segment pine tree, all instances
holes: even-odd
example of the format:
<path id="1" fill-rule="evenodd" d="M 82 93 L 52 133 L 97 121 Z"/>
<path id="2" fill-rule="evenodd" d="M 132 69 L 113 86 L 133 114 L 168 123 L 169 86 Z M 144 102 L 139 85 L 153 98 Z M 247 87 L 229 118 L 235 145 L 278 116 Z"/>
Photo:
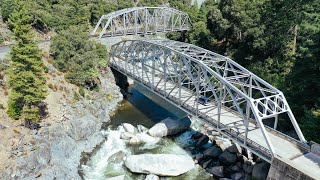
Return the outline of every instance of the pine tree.
<path id="1" fill-rule="evenodd" d="M 24 5 L 25 1 L 17 0 L 15 9 L 10 16 L 9 23 L 13 28 L 13 32 L 16 37 L 17 44 L 11 48 L 11 58 L 12 64 L 9 70 L 9 83 L 11 90 L 8 105 L 8 110 L 7 112 L 9 116 L 15 119 L 23 118 L 25 121 L 25 125 L 30 128 L 34 127 L 34 124 L 39 122 L 41 115 L 41 110 L 44 105 L 43 101 L 46 96 L 46 84 L 44 74 L 44 70 L 40 51 L 35 42 L 33 41 L 31 31 L 31 17 Z"/>

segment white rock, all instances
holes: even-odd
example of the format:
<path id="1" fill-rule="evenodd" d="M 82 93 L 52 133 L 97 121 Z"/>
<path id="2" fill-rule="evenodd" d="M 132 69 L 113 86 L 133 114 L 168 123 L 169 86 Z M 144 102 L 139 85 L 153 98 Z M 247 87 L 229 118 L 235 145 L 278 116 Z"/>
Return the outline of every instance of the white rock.
<path id="1" fill-rule="evenodd" d="M 129 140 L 136 135 L 133 134 L 128 132 L 122 132 L 120 136 L 120 138 L 125 140 Z"/>
<path id="2" fill-rule="evenodd" d="M 178 120 L 176 120 L 169 118 L 167 118 L 158 123 L 151 128 L 148 132 L 151 136 L 156 137 L 163 137 L 165 136 L 178 134 L 183 132 L 190 128 L 191 122 L 189 118 L 186 117 Z"/>
<path id="3" fill-rule="evenodd" d="M 138 132 L 141 133 L 147 133 L 148 132 L 148 128 L 144 127 L 146 126 L 141 125 L 137 125 Z"/>
<path id="4" fill-rule="evenodd" d="M 146 176 L 145 180 L 160 180 L 160 179 L 157 175 L 151 174 L 150 174 Z"/>
<path id="5" fill-rule="evenodd" d="M 136 128 L 132 125 L 128 123 L 123 123 L 122 126 L 124 127 L 125 131 L 130 133 L 134 134 L 138 132 Z"/>
<path id="6" fill-rule="evenodd" d="M 136 136 L 133 137 L 129 140 L 129 144 L 132 145 L 138 145 L 142 143 L 141 139 Z"/>
<path id="7" fill-rule="evenodd" d="M 162 138 L 153 137 L 145 133 L 140 133 L 135 135 L 144 143 L 148 145 L 153 145 L 158 143 L 161 139 Z"/>
<path id="8" fill-rule="evenodd" d="M 177 176 L 185 173 L 189 171 L 195 167 L 195 165 L 191 157 L 181 155 L 167 154 L 142 154 L 140 155 L 132 155 L 128 156 L 125 162 L 125 165 L 131 172 L 147 174 L 153 174 L 161 176 Z"/>

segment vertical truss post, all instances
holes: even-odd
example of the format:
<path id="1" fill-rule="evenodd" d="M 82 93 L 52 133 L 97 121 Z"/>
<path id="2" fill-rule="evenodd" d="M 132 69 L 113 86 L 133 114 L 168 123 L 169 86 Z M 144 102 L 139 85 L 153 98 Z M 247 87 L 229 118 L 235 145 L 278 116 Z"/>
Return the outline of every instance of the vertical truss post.
<path id="1" fill-rule="evenodd" d="M 137 15 L 138 11 L 135 11 L 134 14 L 134 23 L 135 33 L 133 34 L 137 35 L 138 31 L 138 26 L 137 19 Z"/>
<path id="2" fill-rule="evenodd" d="M 155 89 L 155 80 L 154 82 L 155 74 L 155 62 L 153 59 L 152 64 L 152 89 Z M 160 58 L 160 57 L 159 56 L 159 58 Z"/>
<path id="3" fill-rule="evenodd" d="M 244 144 L 247 145 L 248 128 L 249 124 L 250 114 L 251 113 L 250 108 L 250 104 L 247 100 L 246 105 L 246 119 L 244 123 L 246 129 L 245 130 L 245 135 Z M 252 77 L 250 74 L 249 81 L 249 90 L 248 94 L 251 99 L 252 97 Z"/>
<path id="4" fill-rule="evenodd" d="M 199 90 L 200 92 L 200 67 L 198 64 L 197 69 L 197 77 L 196 81 L 198 82 L 194 82 L 194 83 L 196 87 L 196 102 L 195 100 L 196 104 L 196 117 L 200 116 L 199 115 L 198 113 L 199 111 L 199 107 L 198 109 L 199 104 L 198 99 L 199 101 L 200 94 Z"/>
<path id="5" fill-rule="evenodd" d="M 182 85 L 181 87 L 182 81 L 181 74 L 182 68 L 180 63 L 182 62 L 181 57 L 180 55 L 179 58 L 179 64 L 178 62 L 179 70 L 178 78 L 179 88 L 178 86 L 179 90 L 179 103 L 180 101 L 179 105 L 183 105 L 180 103 L 182 102 L 181 95 L 181 91 Z"/>
<path id="6" fill-rule="evenodd" d="M 148 30 L 148 11 L 149 10 L 145 9 L 145 34 L 147 34 Z"/>
<path id="7" fill-rule="evenodd" d="M 224 84 L 223 86 L 221 82 L 220 84 L 219 91 L 218 106 L 218 113 L 217 111 L 218 117 L 218 122 L 217 126 L 218 130 L 220 128 L 219 126 L 221 119 L 221 113 L 222 103 L 222 99 L 224 95 L 223 96 L 223 91 L 222 91 L 224 88 Z"/>
<path id="8" fill-rule="evenodd" d="M 276 130 L 278 122 L 278 115 L 276 115 L 275 117 L 274 126 L 275 131 Z"/>
<path id="9" fill-rule="evenodd" d="M 158 23 L 157 24 L 158 18 L 158 11 L 156 8 L 154 11 L 154 22 L 155 20 L 154 24 L 155 22 L 154 33 L 157 33 L 157 29 Z"/>
<path id="10" fill-rule="evenodd" d="M 123 14 L 123 24 L 124 28 L 123 31 L 123 35 L 126 34 L 126 27 L 127 29 L 126 22 L 126 16 L 125 18 L 126 14 L 127 13 Z"/>
<path id="11" fill-rule="evenodd" d="M 166 71 L 167 67 L 167 59 L 169 56 L 166 58 L 164 58 L 164 63 L 163 67 L 164 69 L 164 84 L 165 82 L 164 87 L 164 92 L 165 92 L 164 96 L 166 97 L 167 92 L 166 91 L 167 74 L 167 69 Z"/>
<path id="12" fill-rule="evenodd" d="M 171 21 L 171 31 L 175 30 L 174 29 L 174 14 L 171 14 L 171 18 L 172 16 Z"/>

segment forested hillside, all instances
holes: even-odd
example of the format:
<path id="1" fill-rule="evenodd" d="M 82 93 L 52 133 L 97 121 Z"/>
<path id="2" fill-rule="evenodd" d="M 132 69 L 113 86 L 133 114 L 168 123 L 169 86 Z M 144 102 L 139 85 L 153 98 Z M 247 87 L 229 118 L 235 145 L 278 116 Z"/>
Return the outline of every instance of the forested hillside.
<path id="1" fill-rule="evenodd" d="M 319 78 L 320 72 L 320 0 L 288 0 L 284 1 L 268 0 L 257 1 L 239 0 L 222 0 L 224 1 L 207 0 L 197 12 L 194 7 L 184 6 L 179 3 L 175 5 L 188 13 L 192 16 L 194 30 L 185 34 L 171 34 L 169 37 L 177 40 L 189 42 L 213 51 L 230 57 L 278 88 L 283 91 L 307 139 L 320 142 L 318 135 L 320 131 L 320 82 Z M 293 127 L 287 126 L 287 130 Z"/>
<path id="2" fill-rule="evenodd" d="M 44 33 L 55 31 L 58 35 L 52 38 L 51 54 L 54 59 L 53 64 L 61 71 L 65 73 L 67 79 L 78 86 L 92 90 L 97 89 L 99 70 L 108 64 L 104 60 L 108 57 L 102 46 L 91 40 L 86 36 L 102 15 L 123 8 L 135 6 L 145 6 L 168 5 L 189 13 L 193 23 L 193 30 L 189 32 L 177 33 L 172 33 L 167 36 L 172 39 L 191 43 L 230 57 L 255 73 L 284 92 L 295 115 L 302 129 L 308 140 L 320 141 L 318 134 L 320 130 L 320 79 L 320 0 L 288 0 L 284 1 L 270 0 L 251 1 L 247 0 L 206 0 L 199 10 L 196 3 L 191 7 L 191 0 L 142 0 L 138 1 L 122 0 L 35 0 L 31 1 L 15 0 L 0 0 L 1 14 L 4 21 L 12 21 L 14 17 L 15 2 L 22 2 L 31 18 L 29 22 L 32 27 Z M 14 24 L 8 26 L 14 31 Z M 292 129 L 288 126 L 287 130 Z"/>

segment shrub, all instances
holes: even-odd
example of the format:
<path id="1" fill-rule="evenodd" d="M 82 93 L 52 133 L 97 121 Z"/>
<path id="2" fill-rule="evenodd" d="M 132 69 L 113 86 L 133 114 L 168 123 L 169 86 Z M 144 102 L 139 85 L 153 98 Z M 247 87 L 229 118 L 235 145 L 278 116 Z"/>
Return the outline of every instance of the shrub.
<path id="1" fill-rule="evenodd" d="M 83 87 L 80 87 L 79 90 L 79 94 L 83 97 L 85 97 L 85 91 Z"/>
<path id="2" fill-rule="evenodd" d="M 80 94 L 78 92 L 74 92 L 74 100 L 79 101 L 81 98 Z"/>

